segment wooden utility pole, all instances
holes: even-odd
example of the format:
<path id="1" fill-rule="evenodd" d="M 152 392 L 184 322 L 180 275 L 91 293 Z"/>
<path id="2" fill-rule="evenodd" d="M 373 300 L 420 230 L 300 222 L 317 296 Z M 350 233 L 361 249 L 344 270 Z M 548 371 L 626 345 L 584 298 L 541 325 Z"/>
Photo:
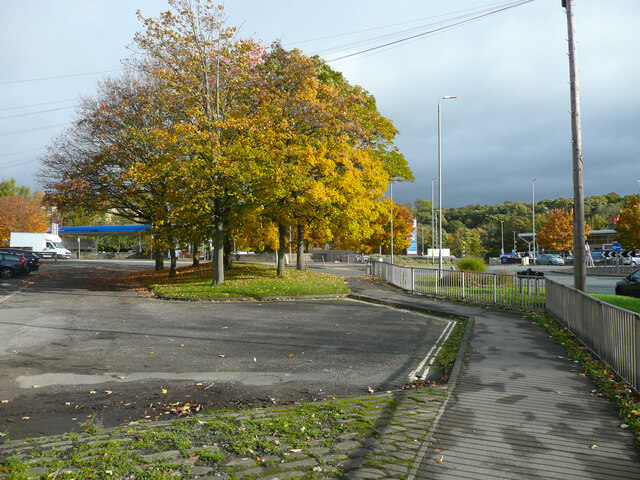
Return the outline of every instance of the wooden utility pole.
<path id="1" fill-rule="evenodd" d="M 574 255 L 574 285 L 577 290 L 586 291 L 586 264 L 584 202 L 583 173 L 580 112 L 580 105 L 577 62 L 576 55 L 574 15 L 574 0 L 562 0 L 562 6 L 566 9 L 568 33 L 568 49 L 570 73 L 571 117 L 574 197 L 573 239 Z"/>

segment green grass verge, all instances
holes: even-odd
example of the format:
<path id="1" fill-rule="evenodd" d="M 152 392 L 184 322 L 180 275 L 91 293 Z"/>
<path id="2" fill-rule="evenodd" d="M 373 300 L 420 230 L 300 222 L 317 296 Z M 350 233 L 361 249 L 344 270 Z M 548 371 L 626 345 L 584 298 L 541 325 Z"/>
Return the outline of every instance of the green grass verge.
<path id="1" fill-rule="evenodd" d="M 625 296 L 612 295 L 608 294 L 602 294 L 590 293 L 590 295 L 602 301 L 619 307 L 625 309 L 638 313 L 640 313 L 640 298 L 629 297 Z"/>
<path id="2" fill-rule="evenodd" d="M 350 292 L 341 277 L 329 274 L 287 269 L 284 277 L 277 277 L 275 267 L 258 264 L 243 264 L 235 263 L 232 268 L 225 271 L 225 283 L 218 285 L 211 285 L 213 276 L 211 263 L 206 263 L 195 267 L 182 267 L 177 269 L 176 277 L 168 277 L 168 270 L 137 273 L 137 278 L 153 291 L 162 296 L 176 298 L 218 298 L 269 297 L 311 295 L 344 294 Z"/>
<path id="3" fill-rule="evenodd" d="M 465 330 L 467 323 L 467 318 L 456 319 L 457 323 L 449 337 L 441 349 L 434 362 L 434 369 L 442 372 L 447 375 L 451 373 L 456 359 Z"/>
<path id="4" fill-rule="evenodd" d="M 570 332 L 547 314 L 527 314 L 547 331 L 549 335 L 565 347 L 571 359 L 579 362 L 584 369 L 585 374 L 591 378 L 596 388 L 591 392 L 595 395 L 611 399 L 615 404 L 616 409 L 622 420 L 635 434 L 636 441 L 640 446 L 640 396 L 634 393 L 629 386 L 612 370 L 610 366 L 596 357 Z"/>

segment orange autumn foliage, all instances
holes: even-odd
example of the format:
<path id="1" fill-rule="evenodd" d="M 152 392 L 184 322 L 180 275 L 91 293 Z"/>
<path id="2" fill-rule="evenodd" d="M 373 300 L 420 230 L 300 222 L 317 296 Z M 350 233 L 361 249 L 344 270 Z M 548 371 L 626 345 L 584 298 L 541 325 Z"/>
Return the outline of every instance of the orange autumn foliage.
<path id="1" fill-rule="evenodd" d="M 546 217 L 541 226 L 541 231 L 535 236 L 540 246 L 550 249 L 564 251 L 573 250 L 573 209 L 569 212 L 562 209 L 553 209 Z M 590 231 L 589 225 L 585 224 L 585 235 Z"/>
<path id="2" fill-rule="evenodd" d="M 29 232 L 42 233 L 47 231 L 49 224 L 46 214 L 42 208 L 39 201 L 25 198 L 22 196 L 9 196 L 0 198 L 0 246 L 9 246 L 10 232 Z"/>

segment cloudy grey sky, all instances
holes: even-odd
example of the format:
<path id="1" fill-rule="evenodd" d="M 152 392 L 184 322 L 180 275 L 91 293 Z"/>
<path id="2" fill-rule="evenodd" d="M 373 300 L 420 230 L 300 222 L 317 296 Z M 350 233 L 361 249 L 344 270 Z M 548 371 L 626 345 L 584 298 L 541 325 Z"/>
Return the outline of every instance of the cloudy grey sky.
<path id="1" fill-rule="evenodd" d="M 453 3 L 434 0 L 322 0 L 225 0 L 229 23 L 240 26 L 241 35 L 254 37 L 268 43 L 280 38 L 287 48 L 299 48 L 309 55 L 318 53 L 352 82 L 363 86 L 376 96 L 380 111 L 392 120 L 400 132 L 396 143 L 406 157 L 416 177 L 415 183 L 394 186 L 394 200 L 402 202 L 431 197 L 431 179 L 437 175 L 437 100 L 444 95 L 458 95 L 459 99 L 442 101 L 443 153 L 443 207 L 531 200 L 531 180 L 536 177 L 536 199 L 572 196 L 572 187 L 566 16 L 560 0 L 537 0 L 485 18 L 402 43 L 340 60 L 347 54 L 439 28 L 513 2 L 489 0 L 459 0 Z M 71 122 L 79 96 L 95 93 L 98 72 L 117 71 L 139 26 L 134 13 L 139 7 L 145 16 L 154 16 L 168 8 L 164 0 L 0 0 L 0 179 L 15 177 L 18 183 L 38 188 L 33 176 L 45 146 Z M 640 1 L 575 0 L 582 111 L 585 195 L 637 193 L 639 176 L 638 145 L 640 141 Z M 47 80 L 28 80 L 64 76 Z"/>

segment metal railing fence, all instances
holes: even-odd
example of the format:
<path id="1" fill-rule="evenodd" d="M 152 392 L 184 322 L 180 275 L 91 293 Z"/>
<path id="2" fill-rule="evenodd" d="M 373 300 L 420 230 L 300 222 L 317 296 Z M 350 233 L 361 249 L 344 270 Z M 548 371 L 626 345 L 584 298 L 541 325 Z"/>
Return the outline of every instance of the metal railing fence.
<path id="1" fill-rule="evenodd" d="M 636 391 L 640 391 L 640 314 L 629 311 L 603 302 L 571 287 L 547 280 L 546 295 L 546 310 L 557 320 L 569 330 L 600 358 L 610 364 L 613 369 Z"/>
<path id="2" fill-rule="evenodd" d="M 545 281 L 544 277 L 521 276 L 513 274 L 469 272 L 450 269 L 439 270 L 434 268 L 397 266 L 384 262 L 371 262 L 370 267 L 370 274 L 379 277 L 392 284 L 409 291 L 427 294 L 441 297 L 458 299 L 483 304 L 489 304 L 516 307 L 539 311 L 543 311 L 545 304 Z"/>

